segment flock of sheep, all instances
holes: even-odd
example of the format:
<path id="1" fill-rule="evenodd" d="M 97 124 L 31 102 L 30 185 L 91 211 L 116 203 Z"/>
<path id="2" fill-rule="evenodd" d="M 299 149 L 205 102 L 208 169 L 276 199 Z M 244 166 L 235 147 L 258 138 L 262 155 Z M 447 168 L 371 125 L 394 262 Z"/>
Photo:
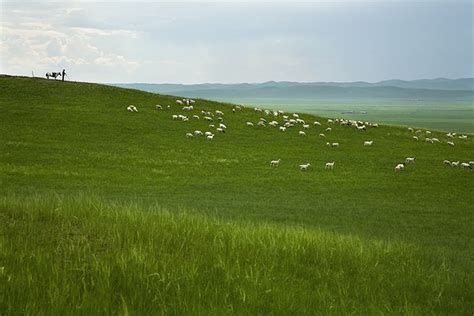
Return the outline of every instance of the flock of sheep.
<path id="1" fill-rule="evenodd" d="M 273 111 L 256 107 L 253 110 L 273 119 L 270 120 L 262 117 L 255 123 L 247 121 L 245 126 L 252 127 L 256 126 L 264 127 L 268 126 L 276 128 L 281 132 L 285 132 L 289 129 L 296 126 L 301 126 L 302 130 L 297 133 L 301 136 L 306 136 L 306 131 L 311 127 L 296 113 L 287 116 L 283 111 Z M 227 126 L 224 123 L 224 113 L 218 109 L 213 112 L 201 110 L 201 114 L 203 119 L 210 122 L 209 127 L 220 133 L 226 133 Z M 379 126 L 377 123 L 372 123 L 340 118 L 342 119 L 328 119 L 327 124 L 337 124 L 352 127 L 359 131 L 365 131 L 369 128 L 375 128 Z M 215 134 L 210 131 L 202 132 L 199 129 L 185 134 L 186 138 L 203 137 L 210 141 L 214 140 Z M 195 100 L 185 98 L 176 100 L 176 104 L 182 106 L 182 111 L 194 111 Z M 460 165 L 461 167 L 472 169 L 474 161 L 466 162 L 457 161 L 453 162 L 444 159 L 444 164 L 456 167 Z M 403 171 L 406 165 L 415 162 L 415 157 L 407 157 L 403 163 L 400 163 L 395 166 L 395 172 Z M 172 120 L 189 121 L 190 116 L 181 114 L 172 114 Z M 438 138 L 425 137 L 425 141 L 433 144 L 441 142 Z M 309 162 L 298 166 L 301 171 L 307 171 L 311 165 Z M 281 159 L 270 161 L 270 167 L 278 167 L 280 163 Z M 325 169 L 334 169 L 335 161 L 325 163 Z M 128 105 L 127 110 L 131 112 L 138 112 L 138 109 L 133 105 Z M 326 145 L 330 147 L 339 147 L 339 142 L 327 142 Z M 373 146 L 373 140 L 367 140 L 363 142 L 363 146 Z M 233 114 L 242 110 L 242 106 L 235 106 L 232 110 Z M 422 134 L 421 130 L 416 131 L 409 126 L 408 131 L 417 134 Z M 445 135 L 451 139 L 455 139 L 456 133 L 449 133 Z M 201 119 L 200 115 L 194 114 L 191 118 L 197 121 Z M 467 135 L 459 135 L 458 138 L 464 140 L 468 138 Z M 314 121 L 313 126 L 321 126 L 320 121 Z M 155 110 L 163 110 L 163 106 L 156 105 Z M 455 145 L 453 140 L 445 142 L 451 146 Z M 324 138 L 327 136 L 323 133 L 319 133 L 319 137 Z M 326 133 L 332 131 L 331 127 L 325 129 Z M 419 137 L 415 135 L 412 139 L 419 140 Z M 432 134 L 430 131 L 425 131 L 426 135 Z M 281 117 L 281 122 L 276 121 Z M 166 108 L 170 108 L 169 104 Z"/>

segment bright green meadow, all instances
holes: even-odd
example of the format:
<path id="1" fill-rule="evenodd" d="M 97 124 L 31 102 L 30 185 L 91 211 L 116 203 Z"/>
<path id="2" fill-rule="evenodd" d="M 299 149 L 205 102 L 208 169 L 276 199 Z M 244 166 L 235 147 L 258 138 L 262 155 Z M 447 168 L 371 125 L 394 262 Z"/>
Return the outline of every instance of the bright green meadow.
<path id="1" fill-rule="evenodd" d="M 329 123 L 323 118 L 300 112 L 300 117 L 310 124 L 305 136 L 298 135 L 301 124 L 281 133 L 278 128 L 256 126 L 260 118 L 283 121 L 247 106 L 233 114 L 233 105 L 197 99 L 193 111 L 184 111 L 174 97 L 94 84 L 2 76 L 0 85 L 0 315 L 37 314 L 41 315 L 96 314 L 151 315 L 292 315 L 384 315 L 471 315 L 474 311 L 474 226 L 473 169 L 443 165 L 443 160 L 467 162 L 474 160 L 474 135 L 467 133 L 468 139 L 454 138 L 455 146 L 448 146 L 447 130 L 421 130 L 416 134 L 403 127 L 381 125 L 364 131 Z M 223 111 L 226 133 L 219 133 L 203 118 L 201 111 Z M 214 140 L 184 136 L 196 130 L 215 132 Z M 403 172 L 394 172 L 395 165 L 404 161 L 406 157 L 417 157 Z M 172 115 L 189 115 L 189 121 L 173 120 Z M 424 141 L 425 136 L 438 138 L 441 142 L 432 144 Z M 298 165 L 311 162 L 308 171 L 300 171 Z M 137 113 L 126 111 L 130 103 L 139 108 Z M 325 170 L 325 163 L 335 161 L 334 170 Z M 270 160 L 281 159 L 279 167 L 270 167 Z M 338 142 L 340 147 L 328 147 L 325 142 Z M 365 140 L 374 140 L 373 146 L 362 146 Z M 312 125 L 316 119 L 322 126 Z"/>

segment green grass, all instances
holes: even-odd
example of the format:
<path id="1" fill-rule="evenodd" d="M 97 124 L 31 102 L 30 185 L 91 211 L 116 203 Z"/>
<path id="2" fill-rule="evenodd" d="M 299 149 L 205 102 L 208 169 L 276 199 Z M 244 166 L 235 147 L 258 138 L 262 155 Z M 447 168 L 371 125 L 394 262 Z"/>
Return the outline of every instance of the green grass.
<path id="1" fill-rule="evenodd" d="M 136 205 L 115 204 L 81 196 L 70 199 L 37 197 L 25 199 L 11 196 L 0 200 L 0 218 L 4 224 L 0 230 L 0 256 L 2 267 L 0 271 L 0 308 L 8 314 L 140 314 L 202 314 L 327 314 L 438 314 L 471 313 L 465 290 L 474 290 L 471 284 L 458 281 L 441 258 L 434 264 L 418 256 L 419 249 L 408 244 L 364 241 L 356 237 L 324 232 L 271 225 L 243 225 L 190 214 L 169 212 L 157 207 L 144 208 Z"/>
<path id="2" fill-rule="evenodd" d="M 431 136 L 441 139 L 441 144 L 416 143 L 406 128 L 383 126 L 363 132 L 341 126 L 333 126 L 325 140 L 317 136 L 328 126 L 323 119 L 306 114 L 301 115 L 306 121 L 321 120 L 324 126 L 307 131 L 308 137 L 298 137 L 298 127 L 283 134 L 272 128 L 245 127 L 246 120 L 256 122 L 262 115 L 249 108 L 232 115 L 232 105 L 200 100 L 196 102 L 196 111 L 187 114 L 200 114 L 201 109 L 224 111 L 228 133 L 217 135 L 212 143 L 202 138 L 186 139 L 185 132 L 210 130 L 203 120 L 173 121 L 170 115 L 184 113 L 171 97 L 98 85 L 11 77 L 0 78 L 0 195 L 3 199 L 0 215 L 9 224 L 0 227 L 0 265 L 13 281 L 2 287 L 0 308 L 12 313 L 41 310 L 46 314 L 68 311 L 83 313 L 92 310 L 110 313 L 158 311 L 177 314 L 213 311 L 259 314 L 319 311 L 324 314 L 410 313 L 415 314 L 439 313 L 466 314 L 473 311 L 474 249 L 472 171 L 443 166 L 443 159 L 473 161 L 473 134 L 465 141 L 457 139 L 455 148 L 447 146 L 445 132 L 433 131 Z M 417 161 L 403 172 L 395 174 L 393 167 L 407 156 L 417 156 Z M 157 270 L 160 275 L 169 273 L 168 288 L 154 279 L 148 283 L 143 280 Z M 253 264 L 260 273 L 253 285 L 243 277 Z M 298 165 L 307 161 L 314 166 L 307 172 L 299 172 Z M 269 168 L 269 160 L 282 158 L 280 168 Z M 334 171 L 324 170 L 325 161 L 337 161 Z M 134 103 L 140 112 L 128 113 L 125 107 Z M 171 105 L 170 109 L 155 111 L 154 104 Z M 325 141 L 340 142 L 340 148 L 328 148 Z M 372 147 L 362 147 L 363 140 L 375 140 Z M 245 292 L 246 301 L 242 301 L 239 289 Z M 272 293 L 267 300 L 268 286 Z"/>

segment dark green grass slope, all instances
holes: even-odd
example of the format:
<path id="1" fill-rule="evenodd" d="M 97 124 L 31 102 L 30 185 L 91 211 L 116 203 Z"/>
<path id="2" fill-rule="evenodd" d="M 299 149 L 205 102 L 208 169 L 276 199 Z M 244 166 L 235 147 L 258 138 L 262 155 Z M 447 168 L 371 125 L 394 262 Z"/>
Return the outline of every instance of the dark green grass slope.
<path id="1" fill-rule="evenodd" d="M 230 110 L 232 106 L 198 100 L 195 112 L 185 113 L 175 103 L 175 98 L 97 85 L 16 78 L 0 78 L 1 128 L 1 189 L 4 194 L 58 193 L 68 195 L 81 191 L 97 194 L 106 198 L 132 200 L 158 204 L 172 209 L 186 208 L 226 217 L 307 225 L 345 233 L 356 233 L 362 236 L 393 240 L 399 239 L 450 253 L 450 257 L 465 264 L 472 262 L 472 187 L 473 173 L 469 170 L 444 167 L 443 159 L 467 161 L 473 160 L 473 138 L 463 141 L 456 139 L 454 149 L 446 145 L 444 133 L 433 132 L 432 136 L 440 139 L 442 143 L 433 145 L 411 139 L 412 135 L 405 129 L 384 126 L 359 133 L 352 128 L 333 126 L 326 139 L 317 137 L 328 125 L 307 130 L 308 137 L 298 137 L 298 127 L 283 134 L 272 128 L 245 127 L 246 120 L 255 122 L 263 115 L 248 108 L 234 115 Z M 225 112 L 226 134 L 217 134 L 212 143 L 203 139 L 186 139 L 184 135 L 196 129 L 208 130 L 205 120 L 172 121 L 171 114 L 200 114 L 201 109 L 211 110 L 220 109 Z M 392 168 L 408 156 L 416 156 L 418 161 L 397 175 Z M 313 167 L 308 173 L 299 172 L 298 164 L 310 162 Z M 281 167 L 273 169 L 268 166 L 269 160 L 282 158 Z M 325 162 L 336 160 L 336 168 L 332 171 L 323 170 Z M 125 109 L 128 104 L 136 104 L 139 113 L 129 113 Z M 155 111 L 154 104 L 171 105 L 169 110 Z M 328 148 L 325 141 L 340 142 L 340 148 Z M 374 140 L 374 147 L 362 147 L 363 140 Z M 315 120 L 310 115 L 301 115 L 308 121 Z"/>
<path id="2" fill-rule="evenodd" d="M 9 222 L 0 235 L 0 268 L 7 260 L 33 260 L 30 265 L 44 268 L 49 258 L 56 258 L 54 253 L 41 252 L 44 234 L 60 239 L 51 244 L 61 259 L 62 247 L 74 250 L 78 242 L 85 241 L 85 258 L 96 256 L 94 249 L 100 241 L 80 236 L 90 234 L 87 227 L 78 230 L 77 240 L 66 235 L 69 221 L 83 218 L 81 203 L 72 204 L 71 218 L 61 216 L 62 204 L 46 203 L 46 207 L 20 202 L 34 195 L 50 201 L 52 196 L 64 197 L 89 196 L 99 197 L 104 203 L 133 202 L 146 212 L 153 212 L 152 204 L 176 212 L 181 210 L 219 217 L 224 221 L 233 221 L 301 226 L 330 233 L 357 236 L 363 240 L 401 243 L 412 250 L 412 255 L 423 262 L 415 280 L 432 280 L 430 269 L 435 269 L 436 278 L 447 278 L 438 285 L 429 283 L 430 298 L 421 298 L 414 294 L 424 290 L 415 287 L 408 290 L 406 304 L 416 304 L 404 312 L 448 311 L 450 306 L 457 311 L 470 310 L 474 244 L 472 195 L 473 171 L 443 166 L 443 159 L 473 161 L 473 135 L 466 140 L 455 139 L 455 148 L 447 146 L 444 133 L 435 131 L 429 136 L 440 138 L 441 144 L 428 144 L 423 141 L 414 141 L 406 128 L 383 126 L 363 132 L 335 125 L 325 140 L 317 136 L 328 126 L 323 119 L 307 115 L 300 116 L 309 122 L 319 119 L 324 126 L 309 128 L 307 137 L 298 136 L 298 127 L 283 133 L 274 128 L 246 127 L 245 121 L 256 122 L 263 114 L 247 109 L 232 115 L 232 105 L 197 100 L 194 112 L 184 112 L 175 103 L 176 98 L 92 84 L 61 82 L 3 76 L 0 80 L 0 193 L 5 199 L 2 210 L 3 222 Z M 201 109 L 224 111 L 227 134 L 217 134 L 212 142 L 203 138 L 185 139 L 186 132 L 211 130 L 205 120 L 172 121 L 172 114 L 200 114 Z M 114 237 L 109 260 L 98 259 L 105 272 L 119 263 L 121 242 L 132 234 L 114 221 L 129 221 L 129 217 L 112 217 L 110 232 L 104 222 L 90 222 L 92 228 Z M 388 311 L 401 311 L 402 296 L 391 302 L 386 292 L 376 304 L 388 304 Z M 157 241 L 136 240 L 132 248 L 144 248 L 144 258 L 154 257 L 150 250 Z M 392 169 L 407 156 L 417 156 L 416 162 L 400 174 Z M 59 283 L 62 274 L 54 269 L 78 268 L 67 261 L 50 267 L 44 271 L 57 273 Z M 346 279 L 329 296 L 333 298 L 355 285 Z M 125 270 L 117 284 L 121 288 L 140 279 L 129 279 Z M 442 297 L 445 290 L 451 293 L 443 303 L 437 303 L 433 293 Z M 27 234 L 32 239 L 26 251 L 19 242 Z M 314 166 L 307 172 L 299 172 L 298 165 L 308 162 Z M 136 267 L 143 273 L 154 273 L 152 264 Z M 269 168 L 269 160 L 282 158 L 280 168 Z M 335 160 L 335 170 L 324 170 L 324 163 Z M 140 112 L 128 113 L 125 107 L 134 103 Z M 257 236 L 250 241 L 258 254 L 260 242 Z M 340 148 L 328 148 L 325 141 L 340 142 Z M 170 109 L 156 111 L 154 104 L 170 105 Z M 373 281 L 366 290 L 368 294 L 378 292 Z M 363 311 L 344 305 L 339 312 Z M 395 282 L 404 272 L 399 270 L 388 282 Z M 373 147 L 363 147 L 363 140 L 374 140 Z M 50 291 L 63 292 L 54 281 Z M 226 253 L 225 260 L 239 260 L 231 253 Z M 226 291 L 211 283 L 213 291 Z M 113 284 L 104 288 L 120 292 Z M 265 271 L 266 263 L 258 262 L 259 268 Z M 399 265 L 409 264 L 402 255 Z M 141 222 L 153 221 L 153 217 L 144 217 Z M 26 214 L 15 221 L 15 213 Z M 453 274 L 445 277 L 443 268 Z M 288 300 L 287 311 L 294 312 Z M 114 224 L 123 228 L 114 232 Z M 39 263 L 33 258 L 45 256 Z M 258 300 L 262 293 L 250 296 Z M 417 309 L 427 304 L 433 308 Z M 63 276 L 73 278 L 66 270 Z M 115 297 L 107 304 L 117 303 Z M 245 263 L 237 268 L 249 268 Z M 277 295 L 275 301 L 285 299 Z M 183 307 L 178 311 L 191 311 Z"/>

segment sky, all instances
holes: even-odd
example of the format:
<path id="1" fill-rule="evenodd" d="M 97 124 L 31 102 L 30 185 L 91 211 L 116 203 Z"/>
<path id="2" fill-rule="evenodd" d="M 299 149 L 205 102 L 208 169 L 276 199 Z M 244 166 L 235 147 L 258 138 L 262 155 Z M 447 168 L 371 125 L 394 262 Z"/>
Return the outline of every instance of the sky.
<path id="1" fill-rule="evenodd" d="M 71 80 L 107 83 L 145 82 L 150 83 L 226 83 L 280 81 L 365 81 L 374 82 L 387 79 L 456 78 L 474 77 L 474 60 L 473 0 L 458 0 L 411 1 L 407 0 L 335 1 L 224 1 L 205 2 L 199 1 L 67 1 L 0 1 L 0 73 L 16 75 L 39 76 L 65 68 Z"/>

